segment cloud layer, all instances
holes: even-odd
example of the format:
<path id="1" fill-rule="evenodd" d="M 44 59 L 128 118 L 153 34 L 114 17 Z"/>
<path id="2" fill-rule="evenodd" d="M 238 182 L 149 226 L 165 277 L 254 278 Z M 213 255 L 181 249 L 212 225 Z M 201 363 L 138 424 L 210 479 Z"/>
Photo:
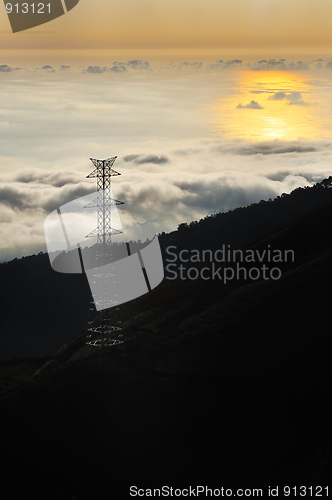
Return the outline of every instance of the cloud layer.
<path id="1" fill-rule="evenodd" d="M 331 174 L 332 144 L 320 143 L 306 144 L 275 141 L 252 144 L 245 144 L 234 141 L 213 141 L 208 144 L 200 144 L 200 151 L 194 151 L 189 147 L 181 151 L 168 150 L 153 155 L 138 153 L 119 157 L 115 167 L 122 175 L 112 182 L 113 195 L 126 203 L 120 207 L 120 216 L 128 238 L 141 237 L 142 231 L 148 238 L 158 232 L 174 230 L 180 222 L 200 219 L 207 214 L 231 209 L 278 196 L 300 186 L 309 186 Z M 95 180 L 85 178 L 82 171 L 74 170 L 69 174 L 64 170 L 51 173 L 47 170 L 23 170 L 3 175 L 0 184 L 0 236 L 2 240 L 0 259 L 7 259 L 18 255 L 45 250 L 43 227 L 44 219 L 51 211 L 68 202 L 95 191 Z M 146 169 L 148 165 L 154 165 L 154 170 Z M 84 174 L 90 172 L 88 167 Z"/>
<path id="2" fill-rule="evenodd" d="M 123 74 L 128 80 L 113 78 L 113 72 L 105 70 L 99 81 L 81 69 L 75 76 L 70 67 L 49 74 L 55 67 L 42 66 L 28 77 L 15 70 L 4 72 L 0 120 L 0 261 L 45 250 L 44 220 L 51 211 L 72 200 L 95 191 L 96 181 L 85 177 L 94 169 L 89 157 L 102 158 L 118 155 L 114 168 L 122 174 L 111 181 L 115 198 L 126 202 L 119 210 L 129 238 L 136 237 L 143 230 L 147 237 L 162 231 L 173 231 L 182 222 L 200 219 L 210 213 L 231 209 L 278 196 L 300 186 L 309 186 L 332 174 L 332 141 L 321 138 L 306 140 L 251 140 L 230 137 L 220 131 L 214 120 L 215 112 L 222 121 L 226 115 L 218 109 L 220 96 L 226 101 L 228 96 L 240 103 L 239 88 L 232 80 L 220 78 L 220 72 L 201 72 L 197 66 L 185 67 L 189 72 L 167 78 L 150 71 L 147 66 L 132 60 Z M 269 99 L 274 106 L 284 106 L 286 110 L 307 113 L 314 108 L 302 106 L 308 99 L 301 87 L 295 90 L 263 89 L 250 86 L 246 92 L 259 92 L 258 101 L 244 100 L 239 110 L 234 103 L 231 110 L 235 116 L 252 120 L 267 112 Z M 323 92 L 329 92 L 318 78 L 318 88 Z"/>
<path id="3" fill-rule="evenodd" d="M 58 65 L 51 65 L 47 63 L 41 66 L 35 67 L 19 67 L 13 66 L 4 62 L 0 65 L 0 73 L 11 73 L 15 72 L 26 73 L 54 73 L 58 72 L 77 73 L 82 73 L 98 75 L 106 73 L 127 73 L 139 71 L 145 73 L 154 72 L 177 71 L 207 71 L 230 70 L 271 71 L 294 71 L 319 70 L 332 70 L 332 58 L 321 58 L 304 61 L 299 60 L 297 61 L 281 58 L 279 59 L 261 59 L 257 61 L 247 61 L 240 59 L 225 60 L 221 59 L 213 62 L 193 61 L 186 61 L 174 63 L 162 64 L 151 61 L 139 59 L 135 59 L 124 61 L 113 61 L 112 64 L 99 65 L 91 64 L 75 66 L 65 63 Z"/>

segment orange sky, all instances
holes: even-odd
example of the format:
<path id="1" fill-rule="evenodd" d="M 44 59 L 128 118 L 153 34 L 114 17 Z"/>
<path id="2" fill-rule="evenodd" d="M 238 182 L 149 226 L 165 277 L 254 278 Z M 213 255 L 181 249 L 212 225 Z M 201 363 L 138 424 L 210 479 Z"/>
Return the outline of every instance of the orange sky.
<path id="1" fill-rule="evenodd" d="M 4 6 L 0 6 L 3 10 L 0 20 L 0 40 L 2 53 L 6 55 L 10 51 L 15 54 L 43 50 L 51 51 L 55 55 L 65 50 L 78 51 L 94 51 L 94 54 L 125 50 L 131 52 L 157 51 L 171 53 L 179 50 L 183 52 L 193 50 L 207 53 L 221 50 L 231 56 L 244 50 L 259 53 L 264 52 L 265 56 L 280 57 L 290 52 L 297 54 L 327 55 L 332 47 L 332 32 L 331 28 L 332 4 L 330 0 L 233 0 L 131 0 L 123 0 L 119 3 L 108 0 L 81 0 L 76 7 L 65 15 L 44 25 L 20 33 L 12 34 Z"/>

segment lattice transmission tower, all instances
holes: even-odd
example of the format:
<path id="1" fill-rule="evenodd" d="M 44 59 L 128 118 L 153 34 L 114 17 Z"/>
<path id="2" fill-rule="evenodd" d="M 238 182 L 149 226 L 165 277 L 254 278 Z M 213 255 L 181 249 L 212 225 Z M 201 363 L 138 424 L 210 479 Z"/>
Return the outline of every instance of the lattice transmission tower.
<path id="1" fill-rule="evenodd" d="M 86 238 L 97 236 L 96 253 L 96 266 L 94 269 L 94 277 L 95 281 L 98 285 L 99 295 L 94 297 L 92 304 L 98 304 L 98 308 L 102 309 L 101 314 L 100 322 L 98 326 L 88 328 L 88 337 L 87 344 L 91 346 L 103 348 L 111 346 L 118 345 L 121 349 L 123 342 L 121 332 L 122 328 L 118 326 L 110 325 L 108 319 L 105 314 L 105 309 L 116 306 L 118 301 L 109 298 L 107 291 L 110 282 L 116 286 L 114 273 L 112 273 L 112 236 L 120 234 L 124 231 L 112 227 L 112 207 L 123 204 L 123 202 L 113 199 L 111 192 L 111 177 L 121 175 L 121 174 L 112 168 L 117 156 L 101 160 L 90 158 L 95 168 L 86 178 L 97 178 L 97 198 L 83 208 L 97 208 L 97 228 L 88 234 Z"/>

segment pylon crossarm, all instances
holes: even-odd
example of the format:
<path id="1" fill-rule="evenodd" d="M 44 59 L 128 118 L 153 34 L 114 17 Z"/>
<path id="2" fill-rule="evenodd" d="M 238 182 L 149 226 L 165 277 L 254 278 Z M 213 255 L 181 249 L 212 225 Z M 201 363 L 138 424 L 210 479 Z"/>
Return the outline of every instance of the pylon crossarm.
<path id="1" fill-rule="evenodd" d="M 82 208 L 90 208 L 99 207 L 100 203 L 98 198 L 96 199 L 95 199 L 90 202 L 85 206 Z M 110 197 L 108 201 L 107 199 L 107 204 L 111 206 L 114 205 L 119 205 L 124 204 L 124 202 L 111 198 Z"/>
<path id="2" fill-rule="evenodd" d="M 102 168 L 97 168 L 88 175 L 85 177 L 87 178 L 102 177 L 103 175 Z M 121 175 L 120 173 L 111 168 L 106 167 L 106 171 L 105 173 L 109 176 L 116 176 Z"/>
<path id="3" fill-rule="evenodd" d="M 114 157 L 105 158 L 107 159 L 102 160 L 91 158 L 90 159 L 96 168 L 101 167 L 104 165 L 107 166 L 111 167 L 114 163 L 117 158 L 117 156 L 112 156 Z"/>
<path id="4" fill-rule="evenodd" d="M 112 346 L 125 343 L 123 341 L 115 339 L 103 340 L 102 342 L 102 339 L 98 339 L 96 340 L 87 342 L 87 344 L 96 347 L 105 347 Z"/>
<path id="5" fill-rule="evenodd" d="M 120 230 L 110 228 L 111 230 L 107 232 L 103 233 L 100 233 L 98 228 L 96 228 L 87 235 L 86 234 L 85 238 L 88 238 L 96 236 L 101 236 L 106 235 L 104 236 L 111 235 L 121 234 L 124 233 Z"/>

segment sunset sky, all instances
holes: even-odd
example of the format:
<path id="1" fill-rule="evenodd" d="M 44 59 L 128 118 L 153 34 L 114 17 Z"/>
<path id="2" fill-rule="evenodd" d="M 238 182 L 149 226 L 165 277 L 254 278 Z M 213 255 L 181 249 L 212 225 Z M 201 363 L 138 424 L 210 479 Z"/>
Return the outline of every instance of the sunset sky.
<path id="1" fill-rule="evenodd" d="M 130 235 L 135 237 L 138 226 L 150 237 L 157 232 L 174 230 L 180 222 L 195 220 L 217 211 L 230 209 L 277 196 L 300 186 L 309 186 L 332 174 L 332 33 L 330 26 L 332 3 L 322 0 L 316 2 L 243 0 L 231 2 L 219 0 L 135 1 L 113 2 L 80 0 L 79 4 L 64 16 L 39 27 L 13 34 L 3 5 L 0 21 L 0 261 L 45 250 L 44 218 L 58 206 L 95 190 L 94 180 L 84 178 L 93 169 L 89 159 L 118 155 L 114 168 L 122 173 L 113 183 L 115 197 L 124 201 L 122 219 Z"/>
<path id="2" fill-rule="evenodd" d="M 80 0 L 79 4 L 67 14 L 44 25 L 13 35 L 3 6 L 0 18 L 1 48 L 5 54 L 12 54 L 23 62 L 25 58 L 37 57 L 36 51 L 47 51 L 49 57 L 61 57 L 69 50 L 69 57 L 85 57 L 88 50 L 97 57 L 103 57 L 108 54 L 113 55 L 118 51 L 127 51 L 131 58 L 143 57 L 155 52 L 157 59 L 192 52 L 199 56 L 210 57 L 220 51 L 228 57 L 233 56 L 235 52 L 244 55 L 254 52 L 266 57 L 283 57 L 290 54 L 321 56 L 329 54 L 332 38 L 330 23 L 332 15 L 332 3 L 327 0 L 281 0 L 277 1 L 267 0 L 174 0 L 125 0 L 120 2 Z M 85 55 L 78 51 L 85 51 Z"/>

